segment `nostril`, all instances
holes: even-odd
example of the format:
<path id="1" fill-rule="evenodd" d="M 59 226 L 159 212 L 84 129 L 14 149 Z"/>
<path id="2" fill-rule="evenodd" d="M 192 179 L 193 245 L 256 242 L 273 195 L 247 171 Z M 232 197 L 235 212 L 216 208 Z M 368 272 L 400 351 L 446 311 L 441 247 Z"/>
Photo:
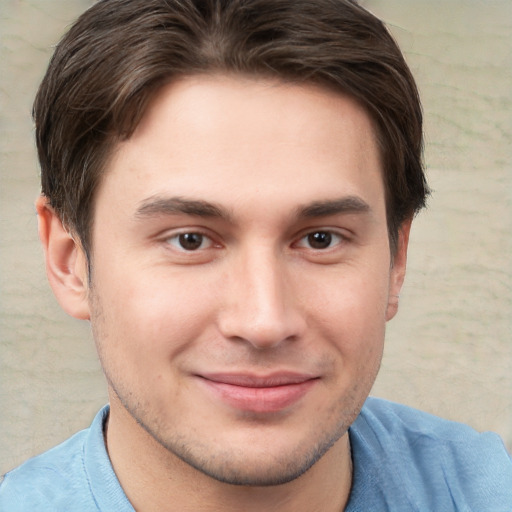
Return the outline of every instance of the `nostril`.
<path id="1" fill-rule="evenodd" d="M 258 349 L 267 349 L 276 347 L 286 342 L 293 342 L 300 338 L 304 330 L 304 323 L 301 317 L 293 311 L 271 315 L 267 312 L 264 316 L 260 317 L 253 315 L 244 316 L 243 314 L 233 312 L 225 316 L 220 323 L 220 329 L 224 337 L 233 341 L 247 343 Z"/>
<path id="2" fill-rule="evenodd" d="M 247 244 L 247 250 L 241 250 L 231 270 L 224 292 L 227 298 L 219 318 L 219 327 L 223 336 L 238 342 L 243 341 L 259 349 L 273 348 L 283 343 L 295 340 L 303 334 L 304 323 L 300 313 L 296 290 L 283 262 L 276 253 L 274 247 L 267 245 L 254 248 L 254 244 Z"/>

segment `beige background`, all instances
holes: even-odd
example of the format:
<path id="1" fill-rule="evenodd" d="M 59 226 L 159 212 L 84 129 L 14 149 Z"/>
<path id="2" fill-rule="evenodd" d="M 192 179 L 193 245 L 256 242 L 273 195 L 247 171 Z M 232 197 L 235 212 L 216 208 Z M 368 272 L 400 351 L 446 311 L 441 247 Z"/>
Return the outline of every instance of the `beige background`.
<path id="1" fill-rule="evenodd" d="M 417 217 L 412 236 L 409 271 L 398 317 L 390 324 L 383 367 L 373 393 L 473 425 L 477 430 L 497 430 L 512 449 L 512 105 L 512 2 L 508 0 L 363 0 L 363 4 L 385 19 L 401 44 L 421 87 L 426 118 L 428 176 L 434 191 L 429 210 Z M 88 0 L 0 0 L 0 307 L 0 474 L 87 425 L 107 397 L 87 325 L 73 320 L 61 312 L 46 283 L 37 235 L 33 201 L 38 192 L 38 171 L 33 149 L 33 131 L 30 115 L 31 103 L 52 47 L 74 17 L 92 3 Z"/>

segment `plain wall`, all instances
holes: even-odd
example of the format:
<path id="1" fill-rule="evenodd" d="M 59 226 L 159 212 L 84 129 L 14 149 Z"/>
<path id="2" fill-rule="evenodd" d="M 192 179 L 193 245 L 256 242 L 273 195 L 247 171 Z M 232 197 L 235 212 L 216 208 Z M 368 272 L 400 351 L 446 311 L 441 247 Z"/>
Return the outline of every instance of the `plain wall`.
<path id="1" fill-rule="evenodd" d="M 512 2 L 508 0 L 365 0 L 360 2 L 385 19 L 402 47 L 420 86 L 426 118 L 426 157 L 428 177 L 434 192 L 427 209 L 413 223 L 408 272 L 398 315 L 389 325 L 383 366 L 373 394 L 418 407 L 441 416 L 471 424 L 478 430 L 493 430 L 501 434 L 512 449 L 512 99 Z M 71 319 L 60 310 L 47 284 L 36 229 L 36 217 L 33 204 L 39 189 L 30 110 L 36 88 L 44 72 L 52 48 L 74 17 L 91 4 L 90 0 L 0 0 L 0 475 L 28 457 L 52 446 L 89 424 L 97 409 L 106 402 L 106 389 L 87 324 Z"/>

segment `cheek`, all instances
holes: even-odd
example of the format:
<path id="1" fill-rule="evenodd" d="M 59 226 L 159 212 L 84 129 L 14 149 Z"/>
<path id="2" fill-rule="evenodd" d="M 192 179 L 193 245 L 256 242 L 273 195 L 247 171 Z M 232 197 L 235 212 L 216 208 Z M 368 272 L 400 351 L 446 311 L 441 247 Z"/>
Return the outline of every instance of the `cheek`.
<path id="1" fill-rule="evenodd" d="M 376 328 L 380 331 L 385 322 L 388 299 L 389 275 L 389 269 L 353 268 L 343 268 L 307 281 L 302 287 L 303 291 L 303 298 L 310 306 L 327 327 L 330 323 L 336 328 L 342 327 L 344 331 L 354 330 L 353 340 L 358 340 L 357 332 Z"/>
<path id="2" fill-rule="evenodd" d="M 382 268 L 360 272 L 353 269 L 351 273 L 346 268 L 324 279 L 323 286 L 319 286 L 319 281 L 308 283 L 310 302 L 308 325 L 314 325 L 321 338 L 328 340 L 338 362 L 337 377 L 345 382 L 355 382 L 367 376 L 372 380 L 379 367 L 382 356 L 385 332 L 388 288 L 387 274 Z"/>
<path id="3" fill-rule="evenodd" d="M 145 271 L 125 273 L 111 271 L 96 275 L 96 282 L 101 284 L 94 288 L 91 301 L 92 323 L 95 329 L 95 338 L 99 349 L 108 363 L 113 359 L 120 364 L 132 364 L 143 368 L 143 362 L 154 365 L 171 359 L 196 340 L 208 324 L 213 314 L 212 303 L 212 294 L 207 286 L 202 285 L 201 279 L 191 280 L 179 275 L 168 275 L 164 272 Z"/>

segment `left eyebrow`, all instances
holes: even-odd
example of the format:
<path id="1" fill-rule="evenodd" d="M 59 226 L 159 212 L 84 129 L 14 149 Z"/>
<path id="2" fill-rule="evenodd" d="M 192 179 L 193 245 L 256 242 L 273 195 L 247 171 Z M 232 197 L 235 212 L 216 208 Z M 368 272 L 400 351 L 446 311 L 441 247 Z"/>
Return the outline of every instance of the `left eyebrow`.
<path id="1" fill-rule="evenodd" d="M 371 211 L 370 205 L 361 198 L 357 196 L 348 196 L 339 199 L 320 201 L 315 201 L 298 209 L 297 214 L 297 218 L 309 218 L 324 217 L 338 214 L 363 213 L 367 213 Z"/>
<path id="2" fill-rule="evenodd" d="M 153 196 L 142 201 L 135 213 L 135 218 L 141 219 L 150 217 L 154 217 L 162 215 L 171 215 L 182 214 L 210 218 L 219 218 L 229 220 L 231 216 L 227 210 L 213 203 L 201 200 L 194 200 L 181 197 L 169 197 Z"/>

